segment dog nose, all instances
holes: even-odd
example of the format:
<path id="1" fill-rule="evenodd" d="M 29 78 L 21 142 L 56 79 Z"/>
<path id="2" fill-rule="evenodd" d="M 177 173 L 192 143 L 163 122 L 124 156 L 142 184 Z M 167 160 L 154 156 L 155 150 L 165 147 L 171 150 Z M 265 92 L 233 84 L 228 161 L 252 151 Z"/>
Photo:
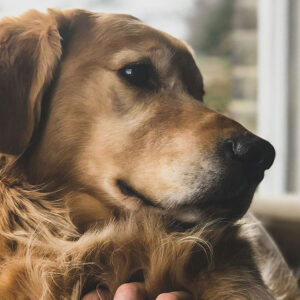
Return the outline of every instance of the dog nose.
<path id="1" fill-rule="evenodd" d="M 263 170 L 269 169 L 272 165 L 274 161 L 275 157 L 275 150 L 273 146 L 269 142 L 249 133 L 248 135 L 244 135 L 233 138 L 226 141 L 227 146 L 225 151 L 227 156 L 229 156 L 232 160 L 237 161 L 246 165 Z"/>

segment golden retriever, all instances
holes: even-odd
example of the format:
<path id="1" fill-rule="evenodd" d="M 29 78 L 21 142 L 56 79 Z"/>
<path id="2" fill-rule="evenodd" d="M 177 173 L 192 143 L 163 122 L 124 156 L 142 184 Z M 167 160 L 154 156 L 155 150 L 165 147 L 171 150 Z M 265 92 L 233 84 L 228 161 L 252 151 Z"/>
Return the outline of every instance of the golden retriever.
<path id="1" fill-rule="evenodd" d="M 78 299 L 99 284 L 112 298 L 119 285 L 135 280 L 144 281 L 149 300 L 164 292 L 175 290 L 188 290 L 195 299 L 295 299 L 299 294 L 296 281 L 273 242 L 259 225 L 247 218 L 238 221 L 248 210 L 254 192 L 264 173 L 273 163 L 275 153 L 272 145 L 249 132 L 239 124 L 205 107 L 203 103 L 204 88 L 202 78 L 189 49 L 182 41 L 150 27 L 129 15 L 96 13 L 80 10 L 62 11 L 50 10 L 46 13 L 31 11 L 17 18 L 3 18 L 0 23 L 0 147 L 2 166 L 0 188 L 1 201 L 0 240 L 0 299 Z"/>

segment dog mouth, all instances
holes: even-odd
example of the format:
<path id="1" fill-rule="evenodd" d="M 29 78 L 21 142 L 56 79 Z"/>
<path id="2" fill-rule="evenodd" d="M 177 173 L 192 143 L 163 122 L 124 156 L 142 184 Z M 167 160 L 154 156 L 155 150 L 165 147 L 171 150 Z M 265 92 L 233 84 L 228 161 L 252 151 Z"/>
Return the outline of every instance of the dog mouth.
<path id="1" fill-rule="evenodd" d="M 253 185 L 249 184 L 242 187 L 236 191 L 232 192 L 231 194 L 227 196 L 221 197 L 215 201 L 218 203 L 214 204 L 213 201 L 210 205 L 214 207 L 216 214 L 225 219 L 231 220 L 235 220 L 239 219 L 246 213 L 250 206 L 256 189 L 257 185 Z"/>
<path id="2" fill-rule="evenodd" d="M 178 205 L 172 209 L 165 207 L 160 203 L 156 203 L 151 199 L 135 189 L 128 183 L 121 179 L 116 180 L 116 184 L 119 190 L 124 196 L 137 199 L 143 206 L 158 209 L 165 214 L 172 216 L 176 219 L 180 216 L 180 217 L 184 222 L 196 224 L 202 218 L 207 218 L 207 216 L 215 219 L 220 218 L 228 220 L 236 220 L 242 217 L 248 209 L 250 205 L 257 185 L 254 185 L 249 183 L 245 183 L 237 188 L 229 189 L 220 189 L 217 194 L 206 195 L 198 194 L 194 195 L 193 198 Z"/>
<path id="3" fill-rule="evenodd" d="M 203 203 L 199 203 L 199 208 L 205 211 L 215 217 L 233 221 L 239 219 L 246 213 L 250 206 L 255 192 L 257 187 L 262 180 L 264 176 L 264 172 L 257 172 L 254 177 L 244 176 L 240 176 L 242 175 L 232 177 L 230 181 L 226 181 L 221 184 L 219 189 L 214 189 L 211 194 L 207 196 Z"/>
<path id="4" fill-rule="evenodd" d="M 137 191 L 131 186 L 126 182 L 124 180 L 118 179 L 116 182 L 116 184 L 123 195 L 127 197 L 134 197 L 140 200 L 144 206 L 152 207 L 157 208 L 162 208 L 159 204 L 155 203 L 150 199 L 139 192 Z"/>

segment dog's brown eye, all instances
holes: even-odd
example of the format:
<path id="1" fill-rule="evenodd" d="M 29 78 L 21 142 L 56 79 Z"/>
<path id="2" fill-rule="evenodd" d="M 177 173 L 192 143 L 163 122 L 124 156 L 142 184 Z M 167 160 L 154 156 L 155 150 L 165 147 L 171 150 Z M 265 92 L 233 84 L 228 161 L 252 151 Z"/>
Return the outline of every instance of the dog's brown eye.
<path id="1" fill-rule="evenodd" d="M 118 72 L 120 76 L 126 80 L 129 84 L 139 87 L 152 88 L 154 84 L 155 71 L 151 63 L 146 63 L 140 62 L 142 63 L 135 63 L 127 65 L 119 70 Z"/>

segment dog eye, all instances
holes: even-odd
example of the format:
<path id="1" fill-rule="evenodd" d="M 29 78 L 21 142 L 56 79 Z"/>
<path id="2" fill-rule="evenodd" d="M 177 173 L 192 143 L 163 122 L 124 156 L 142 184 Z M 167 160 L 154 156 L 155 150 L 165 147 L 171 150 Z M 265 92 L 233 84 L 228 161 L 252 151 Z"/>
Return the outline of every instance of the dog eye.
<path id="1" fill-rule="evenodd" d="M 150 88 L 152 87 L 154 82 L 155 72 L 153 67 L 152 64 L 148 63 L 144 63 L 140 62 L 141 63 L 135 63 L 127 65 L 119 70 L 118 72 L 121 77 L 125 79 L 128 83 L 134 86 L 141 87 L 146 87 Z"/>

